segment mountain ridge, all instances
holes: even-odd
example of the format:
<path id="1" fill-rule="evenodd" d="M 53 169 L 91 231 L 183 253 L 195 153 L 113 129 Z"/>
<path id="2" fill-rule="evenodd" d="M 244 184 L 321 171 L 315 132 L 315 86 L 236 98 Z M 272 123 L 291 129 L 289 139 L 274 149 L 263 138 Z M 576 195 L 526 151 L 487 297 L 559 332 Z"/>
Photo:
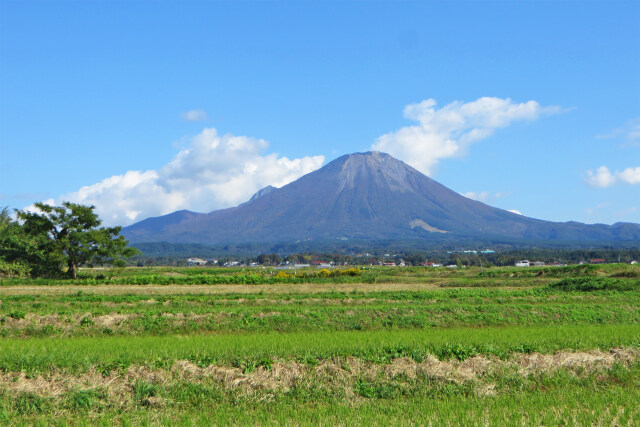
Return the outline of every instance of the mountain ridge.
<path id="1" fill-rule="evenodd" d="M 496 208 L 460 195 L 401 161 L 385 153 L 365 152 L 341 156 L 321 168 L 279 188 L 268 186 L 260 190 L 248 201 L 238 206 L 205 213 L 183 211 L 144 220 L 123 229 L 123 234 L 132 242 L 165 241 L 175 243 L 223 244 L 228 243 L 347 239 L 412 239 L 467 238 L 543 240 L 552 242 L 571 241 L 617 241 L 640 240 L 640 224 L 618 223 L 611 225 L 588 225 L 572 221 L 560 223 L 531 218 Z"/>

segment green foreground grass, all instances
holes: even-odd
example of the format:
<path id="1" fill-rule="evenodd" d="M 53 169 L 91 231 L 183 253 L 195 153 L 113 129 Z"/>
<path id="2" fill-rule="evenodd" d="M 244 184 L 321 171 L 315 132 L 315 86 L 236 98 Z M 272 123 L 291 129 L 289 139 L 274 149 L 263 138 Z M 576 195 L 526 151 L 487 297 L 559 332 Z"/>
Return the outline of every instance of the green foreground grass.
<path id="1" fill-rule="evenodd" d="M 531 269 L 500 268 L 478 269 L 373 268 L 365 271 L 328 275 L 314 270 L 293 278 L 270 271 L 254 272 L 219 269 L 129 269 L 113 272 L 84 271 L 80 287 L 67 281 L 15 279 L 0 281 L 0 425 L 365 425 L 636 425 L 640 423 L 640 273 L 639 266 L 610 265 Z M 117 286 L 136 284 L 163 284 L 163 294 L 147 294 L 143 285 L 137 293 L 93 292 L 94 285 Z M 333 290 L 326 286 L 348 283 L 355 287 L 350 291 Z M 226 285 L 224 292 L 204 292 L 198 284 L 212 287 Z"/>
<path id="2" fill-rule="evenodd" d="M 640 322 L 640 293 L 634 290 L 566 291 L 557 287 L 539 287 L 528 289 L 489 289 L 467 288 L 401 291 L 289 293 L 218 294 L 156 295 L 98 295 L 81 292 L 69 295 L 54 295 L 40 294 L 3 296 L 0 305 L 0 337 L 40 337 L 167 335 L 209 333 L 279 332 L 372 330 L 509 326 L 533 326 L 611 324 L 632 324 Z"/>
<path id="3" fill-rule="evenodd" d="M 211 403 L 211 399 L 196 407 L 197 411 L 182 411 L 174 409 L 140 408 L 125 412 L 110 412 L 98 414 L 77 413 L 73 415 L 66 413 L 55 417 L 57 426 L 74 425 L 130 426 L 135 425 L 189 426 L 232 425 L 370 425 L 374 426 L 397 425 L 460 425 L 469 426 L 484 425 L 507 426 L 538 425 L 566 425 L 571 426 L 604 425 L 634 426 L 640 421 L 640 416 L 637 403 L 640 399 L 640 391 L 615 386 L 610 388 L 596 388 L 560 389 L 549 391 L 532 391 L 494 397 L 475 397 L 455 396 L 439 399 L 415 398 L 365 401 L 355 405 L 349 405 L 338 402 L 294 402 L 240 403 L 234 405 Z M 52 421 L 51 415 L 18 414 L 10 422 L 14 425 L 26 425 L 50 426 Z"/>
<path id="4" fill-rule="evenodd" d="M 76 371 L 86 370 L 94 366 L 121 368 L 134 364 L 144 364 L 156 367 L 168 367 L 176 360 L 189 360 L 201 366 L 216 364 L 238 366 L 267 359 L 286 359 L 315 362 L 320 359 L 351 356 L 367 360 L 384 362 L 392 358 L 406 356 L 419 360 L 431 354 L 441 359 L 455 358 L 462 359 L 478 354 L 506 357 L 515 352 L 528 353 L 534 352 L 547 353 L 565 349 L 575 350 L 608 349 L 619 347 L 640 347 L 640 324 L 616 325 L 587 325 L 540 327 L 511 327 L 354 331 L 283 333 L 257 333 L 210 335 L 120 337 L 75 337 L 61 340 L 56 338 L 6 339 L 0 341 L 0 370 L 37 372 L 55 368 L 61 368 Z"/>
<path id="5" fill-rule="evenodd" d="M 154 383 L 138 380 L 130 385 L 128 393 L 119 400 L 108 399 L 106 388 L 102 387 L 79 391 L 74 389 L 57 397 L 44 397 L 24 392 L 12 396 L 0 391 L 0 420 L 17 425 L 50 425 L 53 417 L 58 425 L 76 424 L 89 425 L 262 425 L 267 424 L 290 425 L 330 424 L 335 425 L 412 425 L 416 424 L 483 425 L 637 425 L 639 415 L 637 402 L 640 397 L 640 363 L 628 365 L 616 364 L 608 368 L 578 369 L 562 369 L 552 372 L 522 375 L 513 370 L 489 373 L 478 379 L 455 381 L 420 374 L 414 377 L 356 374 L 351 381 L 313 381 L 304 376 L 286 389 L 271 388 L 263 385 L 259 388 L 227 388 L 218 380 L 165 380 Z"/>

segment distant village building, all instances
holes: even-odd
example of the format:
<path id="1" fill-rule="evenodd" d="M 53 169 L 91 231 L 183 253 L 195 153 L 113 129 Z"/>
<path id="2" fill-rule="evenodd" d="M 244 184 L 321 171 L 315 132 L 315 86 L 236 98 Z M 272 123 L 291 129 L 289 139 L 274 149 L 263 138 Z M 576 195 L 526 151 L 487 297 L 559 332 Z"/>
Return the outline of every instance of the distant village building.
<path id="1" fill-rule="evenodd" d="M 593 258 L 595 259 L 591 259 L 590 262 L 592 264 L 605 264 L 605 259 L 601 258 Z"/>
<path id="2" fill-rule="evenodd" d="M 322 268 L 330 268 L 334 266 L 333 263 L 334 262 L 317 261 L 313 261 L 312 263 L 315 267 Z"/>
<path id="3" fill-rule="evenodd" d="M 530 266 L 530 262 L 527 260 L 519 260 L 521 261 L 517 261 L 515 264 L 516 267 L 528 267 Z"/>
<path id="4" fill-rule="evenodd" d="M 638 261 L 634 260 L 633 260 L 629 263 L 632 264 L 638 264 Z"/>
<path id="5" fill-rule="evenodd" d="M 563 263 L 558 261 L 556 261 L 546 264 L 548 266 L 557 267 L 561 266 L 565 266 L 566 264 Z"/>
<path id="6" fill-rule="evenodd" d="M 187 261 L 188 265 L 191 266 L 203 266 L 207 264 L 207 261 L 203 259 L 199 258 L 188 258 Z"/>
<path id="7" fill-rule="evenodd" d="M 530 262 L 530 266 L 534 266 L 538 267 L 541 266 L 545 266 L 545 263 L 543 262 L 537 261 L 533 261 L 535 262 Z"/>

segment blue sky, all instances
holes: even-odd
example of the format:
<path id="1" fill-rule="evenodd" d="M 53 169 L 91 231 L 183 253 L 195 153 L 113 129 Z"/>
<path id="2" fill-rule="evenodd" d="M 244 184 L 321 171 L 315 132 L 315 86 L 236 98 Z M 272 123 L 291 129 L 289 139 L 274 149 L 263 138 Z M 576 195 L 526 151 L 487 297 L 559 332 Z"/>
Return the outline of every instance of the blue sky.
<path id="1" fill-rule="evenodd" d="M 619 221 L 640 222 L 640 25 L 640 1 L 539 2 L 156 2 L 146 1 L 40 2 L 0 0 L 0 205 L 23 209 L 38 200 L 71 201 L 95 204 L 107 224 L 124 224 L 180 209 L 207 211 L 238 204 L 266 184 L 281 186 L 343 154 L 378 148 L 391 153 L 456 191 L 498 207 L 546 220 L 614 223 Z"/>

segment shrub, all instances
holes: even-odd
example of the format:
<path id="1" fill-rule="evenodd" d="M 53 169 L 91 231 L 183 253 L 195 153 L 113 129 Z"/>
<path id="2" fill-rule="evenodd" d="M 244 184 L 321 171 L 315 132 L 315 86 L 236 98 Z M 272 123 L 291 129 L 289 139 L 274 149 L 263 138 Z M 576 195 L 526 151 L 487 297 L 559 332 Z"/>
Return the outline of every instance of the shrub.
<path id="1" fill-rule="evenodd" d="M 31 268 L 27 265 L 21 262 L 17 262 L 9 263 L 1 259 L 0 260 L 0 278 L 23 278 L 29 276 L 31 272 Z"/>
<path id="2" fill-rule="evenodd" d="M 640 281 L 636 280 L 626 280 L 602 277 L 580 277 L 576 278 L 567 278 L 551 284 L 549 285 L 549 289 L 567 291 L 624 291 L 640 289 Z"/>
<path id="3" fill-rule="evenodd" d="M 9 317 L 18 320 L 23 319 L 26 317 L 26 313 L 24 311 L 16 310 L 18 311 L 14 311 L 8 314 Z"/>

